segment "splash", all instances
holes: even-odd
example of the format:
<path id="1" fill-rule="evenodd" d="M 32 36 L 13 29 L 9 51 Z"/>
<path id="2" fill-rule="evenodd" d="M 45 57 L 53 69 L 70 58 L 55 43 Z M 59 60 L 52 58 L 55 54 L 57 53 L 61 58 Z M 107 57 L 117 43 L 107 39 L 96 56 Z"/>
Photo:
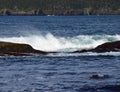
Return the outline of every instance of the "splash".
<path id="1" fill-rule="evenodd" d="M 27 36 L 13 37 L 8 37 L 0 38 L 0 41 L 4 41 L 18 43 L 23 43 L 31 45 L 34 49 L 46 51 L 55 51 L 68 52 L 78 50 L 84 49 L 88 49 L 95 48 L 97 46 L 106 42 L 108 42 L 120 40 L 120 35 L 80 35 L 72 37 L 65 37 L 55 36 L 50 33 L 49 33 L 45 35 L 31 35 Z"/>

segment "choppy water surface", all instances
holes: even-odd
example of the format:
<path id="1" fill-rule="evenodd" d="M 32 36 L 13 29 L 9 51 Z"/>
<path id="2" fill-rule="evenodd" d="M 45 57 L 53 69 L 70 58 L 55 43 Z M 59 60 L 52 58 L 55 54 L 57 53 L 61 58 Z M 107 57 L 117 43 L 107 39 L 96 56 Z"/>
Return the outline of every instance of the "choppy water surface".
<path id="1" fill-rule="evenodd" d="M 112 56 L 96 56 L 98 57 L 92 56 L 81 56 L 61 57 L 51 57 L 43 56 L 37 57 L 38 56 L 34 57 L 1 57 L 0 60 L 0 91 L 21 91 L 33 92 L 31 91 L 44 92 L 81 92 L 83 87 L 84 88 L 93 87 L 93 88 L 101 86 L 110 85 L 120 85 L 120 71 L 119 73 L 120 68 L 119 65 L 120 61 L 120 57 Z M 110 78 L 102 79 L 90 79 L 90 75 L 91 76 L 95 74 L 99 74 L 108 75 L 110 76 Z M 103 92 L 107 92 L 105 91 L 100 91 Z"/>
<path id="2" fill-rule="evenodd" d="M 120 40 L 120 16 L 71 16 L 73 17 L 67 16 L 66 17 L 58 16 L 60 17 L 52 16 L 47 17 L 31 16 L 26 17 L 22 16 L 13 16 L 9 17 L 5 16 L 0 18 L 0 41 L 6 41 L 13 42 L 26 43 L 32 45 L 36 49 L 46 51 L 58 51 L 63 53 L 55 54 L 50 54 L 46 56 L 34 56 L 14 57 L 12 56 L 0 57 L 0 92 L 119 92 L 119 89 L 108 89 L 110 88 L 97 89 L 108 86 L 120 86 L 120 54 L 119 52 L 93 53 L 78 53 L 74 54 L 66 53 L 71 51 L 83 49 L 93 48 L 105 42 L 108 42 Z M 94 75 L 106 75 L 110 77 L 104 78 L 90 78 Z"/>

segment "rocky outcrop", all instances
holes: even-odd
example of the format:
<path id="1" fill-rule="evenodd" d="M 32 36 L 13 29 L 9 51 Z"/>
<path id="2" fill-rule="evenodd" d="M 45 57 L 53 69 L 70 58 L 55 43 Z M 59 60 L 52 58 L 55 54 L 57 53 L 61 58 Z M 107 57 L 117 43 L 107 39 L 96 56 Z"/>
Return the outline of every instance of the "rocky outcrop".
<path id="1" fill-rule="evenodd" d="M 92 79 L 97 79 L 95 80 L 100 79 L 106 79 L 111 77 L 108 75 L 98 74 L 94 74 L 96 75 L 93 75 L 89 78 Z"/>
<path id="2" fill-rule="evenodd" d="M 61 10 L 55 10 L 57 9 L 53 10 L 47 10 L 37 9 L 25 10 L 21 10 L 7 9 L 0 9 L 0 15 L 3 16 L 45 16 L 49 15 L 62 16 L 71 16 L 86 15 L 120 15 L 120 9 L 119 9 L 115 11 L 116 10 L 106 9 L 99 9 L 95 10 L 97 9 L 87 8 L 83 8 L 85 9 L 75 9 Z"/>
<path id="3" fill-rule="evenodd" d="M 101 45 L 100 45 L 93 49 L 85 50 L 76 51 L 73 53 L 78 53 L 91 52 L 95 52 L 99 53 L 106 52 L 112 52 L 110 51 L 116 52 L 120 52 L 120 41 L 117 41 L 113 42 L 107 42 Z"/>
<path id="4" fill-rule="evenodd" d="M 41 10 L 40 9 L 34 10 L 30 10 L 26 11 L 22 10 L 18 10 L 4 9 L 0 9 L 0 15 L 3 16 L 45 16 L 45 13 Z"/>
<path id="5" fill-rule="evenodd" d="M 0 56 L 10 55 L 19 56 L 26 56 L 30 55 L 37 54 L 45 55 L 49 53 L 60 53 L 58 52 L 48 52 L 36 50 L 29 45 L 27 44 L 14 43 L 6 42 L 0 42 Z M 114 51 L 112 52 L 120 52 L 120 41 L 116 41 L 114 42 L 108 42 L 100 45 L 93 49 L 86 50 L 82 50 L 73 52 L 74 53 L 79 53 L 90 52 L 94 52 L 101 53 Z"/>
<path id="6" fill-rule="evenodd" d="M 24 56 L 35 54 L 40 54 L 44 55 L 48 53 L 46 52 L 33 49 L 30 45 L 26 44 L 13 43 L 7 42 L 0 42 L 0 56 L 11 55 L 18 56 L 22 56 L 26 55 Z"/>
<path id="7" fill-rule="evenodd" d="M 94 49 L 90 51 L 99 52 L 108 52 L 112 51 L 119 52 L 120 50 L 120 41 L 117 41 L 113 42 L 108 42 L 98 46 Z"/>

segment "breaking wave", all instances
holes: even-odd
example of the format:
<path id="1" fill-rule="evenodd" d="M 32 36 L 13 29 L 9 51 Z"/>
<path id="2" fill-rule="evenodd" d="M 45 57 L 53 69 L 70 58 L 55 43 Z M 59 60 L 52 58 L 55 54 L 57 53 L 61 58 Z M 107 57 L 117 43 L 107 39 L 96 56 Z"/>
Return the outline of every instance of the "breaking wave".
<path id="1" fill-rule="evenodd" d="M 0 41 L 4 41 L 18 43 L 23 43 L 31 45 L 34 49 L 46 51 L 55 51 L 68 52 L 77 50 L 86 49 L 95 48 L 97 46 L 106 42 L 108 42 L 120 40 L 120 35 L 80 35 L 72 37 L 65 37 L 55 36 L 50 33 L 49 33 L 45 35 L 31 35 L 27 36 L 13 37 L 6 37 L 0 38 Z"/>

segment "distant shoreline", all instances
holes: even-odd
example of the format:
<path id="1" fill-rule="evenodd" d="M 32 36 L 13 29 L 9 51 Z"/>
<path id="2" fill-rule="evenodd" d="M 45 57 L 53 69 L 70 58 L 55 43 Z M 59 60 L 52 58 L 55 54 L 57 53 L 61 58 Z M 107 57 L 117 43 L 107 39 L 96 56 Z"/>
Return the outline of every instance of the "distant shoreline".
<path id="1" fill-rule="evenodd" d="M 0 15 L 1 16 L 49 16 L 47 17 L 54 16 L 117 16 L 118 15 L 119 17 L 120 14 L 107 14 L 101 15 L 103 14 L 99 15 L 29 15 L 25 14 L 23 15 Z"/>
<path id="2" fill-rule="evenodd" d="M 3 16 L 70 16 L 87 15 L 120 15 L 120 1 L 116 0 L 13 0 L 0 0 L 0 15 Z"/>
<path id="3" fill-rule="evenodd" d="M 100 10 L 95 11 L 83 10 L 71 10 L 57 11 L 58 10 L 54 11 L 41 10 L 37 10 L 25 11 L 15 11 L 7 9 L 3 10 L 0 10 L 0 16 L 73 16 L 88 15 L 120 15 L 120 11 L 111 11 L 113 10 L 107 11 L 98 11 Z"/>
<path id="4" fill-rule="evenodd" d="M 3 14 L 5 15 L 0 14 L 0 16 L 98 16 L 111 15 L 120 15 L 120 14 L 74 14 L 70 15 L 72 14 L 68 15 L 69 14 L 65 15 L 61 14 L 62 15 L 58 14 L 60 15 L 52 14 L 54 15 L 47 14 L 49 15 L 45 14 L 43 15 L 39 14 L 41 15 L 31 14 L 26 14 L 28 13 L 24 14 Z"/>

